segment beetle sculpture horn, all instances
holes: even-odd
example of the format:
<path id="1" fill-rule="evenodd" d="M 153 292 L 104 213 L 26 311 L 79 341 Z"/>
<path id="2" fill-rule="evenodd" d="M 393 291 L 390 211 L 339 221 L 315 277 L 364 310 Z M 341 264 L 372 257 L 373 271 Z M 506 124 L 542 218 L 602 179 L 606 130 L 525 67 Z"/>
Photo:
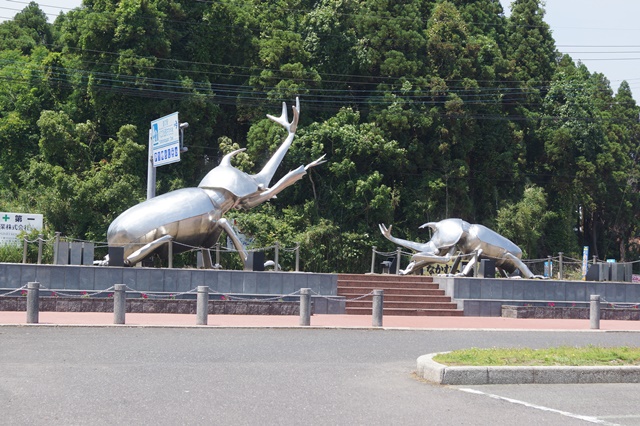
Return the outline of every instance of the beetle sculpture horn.
<path id="1" fill-rule="evenodd" d="M 419 229 L 423 229 L 427 227 L 435 231 L 437 228 L 437 223 L 435 222 L 429 222 L 420 226 Z"/>
<path id="2" fill-rule="evenodd" d="M 269 160 L 260 172 L 254 175 L 255 180 L 264 187 L 268 187 L 272 178 L 291 145 L 294 138 L 298 122 L 300 109 L 299 98 L 296 98 L 296 106 L 292 108 L 294 116 L 292 122 L 288 122 L 288 117 L 286 103 L 283 101 L 283 109 L 280 117 L 276 117 L 269 115 L 266 116 L 273 121 L 283 126 L 288 132 L 288 136 L 278 149 Z"/>
<path id="3" fill-rule="evenodd" d="M 245 151 L 247 149 L 245 148 L 240 148 L 242 149 L 235 150 L 225 155 L 220 162 L 220 166 L 226 166 L 231 167 L 231 158 L 241 152 Z"/>

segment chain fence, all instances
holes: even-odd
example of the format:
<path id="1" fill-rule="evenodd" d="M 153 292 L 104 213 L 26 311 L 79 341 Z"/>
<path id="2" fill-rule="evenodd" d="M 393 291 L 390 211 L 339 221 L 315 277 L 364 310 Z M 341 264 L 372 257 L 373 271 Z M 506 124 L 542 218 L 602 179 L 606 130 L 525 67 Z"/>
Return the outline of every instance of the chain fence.
<path id="1" fill-rule="evenodd" d="M 550 256 L 546 258 L 532 259 L 521 259 L 535 276 L 567 280 L 583 280 L 586 273 L 583 260 L 570 257 L 559 252 L 558 256 Z M 414 253 L 404 251 L 400 248 L 392 252 L 380 251 L 373 245 L 370 273 L 399 274 L 408 266 Z M 461 272 L 475 253 L 464 254 L 460 253 L 450 257 L 449 262 L 435 263 L 422 268 L 422 274 L 431 276 L 446 275 L 451 274 L 453 266 L 458 262 L 455 272 Z M 596 264 L 612 264 L 608 261 L 593 258 L 586 264 L 587 268 Z M 616 262 L 617 265 L 632 265 L 632 268 L 638 269 L 636 265 L 640 260 L 629 262 Z M 502 260 L 499 258 L 484 255 L 481 257 L 485 259 Z"/>
<path id="2" fill-rule="evenodd" d="M 59 232 L 53 238 L 45 239 L 40 236 L 35 239 L 23 238 L 23 245 L 20 258 L 17 252 L 18 248 L 12 248 L 1 254 L 5 262 L 65 265 L 102 265 L 109 250 L 109 244 L 105 242 L 98 242 L 62 236 Z M 170 241 L 168 265 L 156 258 L 144 261 L 144 266 L 167 266 L 172 269 L 175 260 L 178 267 L 189 267 L 204 268 L 210 258 L 213 269 L 225 269 L 230 270 L 243 269 L 244 265 L 237 249 L 217 243 L 212 247 L 202 247 L 190 245 L 174 241 Z M 270 246 L 247 248 L 247 252 L 251 258 L 254 270 L 300 271 L 300 244 L 296 243 L 294 247 L 287 247 L 277 242 Z M 143 247 L 147 243 L 131 243 L 132 247 Z"/>
<path id="3" fill-rule="evenodd" d="M 46 239 L 40 235 L 34 239 L 24 238 L 21 263 L 71 265 L 94 265 L 94 260 L 106 257 L 109 246 L 107 242 L 94 241 L 65 237 L 57 232 L 54 237 Z M 237 249 L 218 243 L 212 248 L 200 247 L 172 241 L 171 245 L 180 254 L 172 255 L 168 266 L 173 268 L 173 258 L 179 259 L 177 267 L 189 267 L 204 268 L 206 263 L 204 257 L 211 260 L 211 266 L 215 269 L 235 270 L 243 269 L 244 265 Z M 292 247 L 286 247 L 277 242 L 272 245 L 247 249 L 253 264 L 253 270 L 300 271 L 300 243 Z M 584 276 L 584 260 L 560 254 L 538 259 L 521 259 L 535 276 L 571 280 L 582 280 Z M 414 253 L 405 251 L 399 247 L 394 251 L 380 251 L 374 246 L 372 250 L 370 273 L 399 274 L 408 266 Z M 457 272 L 461 272 L 474 254 L 456 253 L 445 263 L 434 263 L 422 268 L 422 274 L 434 276 L 451 274 L 454 264 Z M 632 264 L 632 268 L 640 272 L 639 260 L 628 262 L 617 262 L 618 266 Z M 597 264 L 610 262 L 592 257 L 587 263 L 587 267 Z M 12 263 L 19 263 L 18 256 L 14 254 L 11 258 Z M 148 263 L 143 266 L 164 266 L 157 263 Z M 483 258 L 498 260 L 500 259 L 484 255 Z M 140 248 L 146 244 L 139 243 Z"/>
<path id="4" fill-rule="evenodd" d="M 221 292 L 206 285 L 209 291 L 209 295 L 218 296 L 218 300 L 239 301 L 250 301 L 254 302 L 263 301 L 284 301 L 288 299 L 297 298 L 300 294 L 300 289 L 287 294 L 273 295 L 266 297 L 242 296 L 228 292 Z M 39 285 L 39 290 L 49 293 L 51 297 L 61 297 L 81 299 L 86 298 L 104 297 L 113 298 L 114 285 L 104 290 L 92 291 L 79 291 L 71 293 L 49 288 L 43 285 Z M 169 293 L 165 292 L 155 292 L 143 291 L 132 288 L 127 285 L 125 290 L 130 294 L 138 294 L 140 299 L 155 299 L 159 300 L 176 299 L 190 299 L 197 294 L 198 287 L 182 292 Z M 311 290 L 312 294 L 317 297 L 333 301 L 346 302 L 360 300 L 372 295 L 372 292 L 350 299 L 341 296 L 325 295 L 319 293 Z M 27 284 L 19 288 L 11 290 L 7 290 L 0 294 L 0 298 L 5 297 L 14 296 L 17 292 L 22 296 L 26 296 L 27 292 Z"/>

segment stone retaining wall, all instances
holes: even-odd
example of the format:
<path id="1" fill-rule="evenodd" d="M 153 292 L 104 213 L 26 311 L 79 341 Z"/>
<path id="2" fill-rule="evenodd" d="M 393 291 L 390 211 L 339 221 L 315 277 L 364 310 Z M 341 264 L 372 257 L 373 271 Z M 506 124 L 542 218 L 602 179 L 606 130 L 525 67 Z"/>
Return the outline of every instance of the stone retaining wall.
<path id="1" fill-rule="evenodd" d="M 590 308 L 574 307 L 554 307 L 532 306 L 518 306 L 502 305 L 502 317 L 509 318 L 529 318 L 552 319 L 590 319 Z M 640 320 L 640 309 L 634 308 L 600 308 L 600 318 L 603 320 Z"/>
<path id="2" fill-rule="evenodd" d="M 208 304 L 208 313 L 213 315 L 217 314 L 258 315 L 299 315 L 299 302 L 287 301 L 281 301 L 210 300 Z M 62 312 L 113 312 L 113 298 L 77 298 L 55 297 L 39 297 L 39 311 Z M 126 313 L 163 313 L 196 314 L 197 300 L 141 299 L 126 299 Z M 26 297 L 22 296 L 16 297 L 0 297 L 0 311 L 26 311 Z"/>

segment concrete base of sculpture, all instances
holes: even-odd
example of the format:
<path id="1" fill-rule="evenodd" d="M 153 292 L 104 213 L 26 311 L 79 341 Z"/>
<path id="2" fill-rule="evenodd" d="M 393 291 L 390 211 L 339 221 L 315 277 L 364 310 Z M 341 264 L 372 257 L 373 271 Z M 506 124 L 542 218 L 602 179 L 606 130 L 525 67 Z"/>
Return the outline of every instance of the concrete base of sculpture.
<path id="1" fill-rule="evenodd" d="M 625 282 L 601 282 L 579 281 L 522 279 L 475 278 L 458 277 L 434 277 L 434 281 L 458 304 L 458 308 L 463 310 L 465 316 L 502 316 L 502 305 L 547 305 L 551 303 L 569 305 L 573 303 L 580 304 L 589 304 L 591 295 L 600 295 L 603 304 L 620 303 L 640 303 L 640 284 Z"/>
<path id="2" fill-rule="evenodd" d="M 214 299 L 217 293 L 231 296 L 256 297 L 264 298 L 290 295 L 305 287 L 312 290 L 315 313 L 322 314 L 345 314 L 345 302 L 337 296 L 337 275 L 300 272 L 261 272 L 216 270 L 149 268 L 109 267 L 65 265 L 44 265 L 0 263 L 0 289 L 15 289 L 20 288 L 30 282 L 39 282 L 42 288 L 53 290 L 59 293 L 75 293 L 80 296 L 82 290 L 91 293 L 110 288 L 116 284 L 125 284 L 136 292 L 175 294 L 188 292 L 206 284 L 210 289 L 210 298 Z"/>

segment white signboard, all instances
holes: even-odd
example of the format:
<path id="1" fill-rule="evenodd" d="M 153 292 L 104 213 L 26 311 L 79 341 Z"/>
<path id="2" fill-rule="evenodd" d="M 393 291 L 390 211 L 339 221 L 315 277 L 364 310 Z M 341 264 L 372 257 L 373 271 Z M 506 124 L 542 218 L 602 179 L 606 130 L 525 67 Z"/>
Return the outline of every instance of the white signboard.
<path id="1" fill-rule="evenodd" d="M 180 136 L 178 116 L 178 112 L 176 112 L 151 122 L 150 144 L 152 144 L 153 152 L 153 163 L 154 167 L 160 166 L 180 161 Z"/>
<path id="2" fill-rule="evenodd" d="M 0 212 L 0 245 L 13 244 L 21 243 L 17 236 L 24 231 L 29 232 L 33 231 L 34 229 L 40 231 L 43 229 L 43 214 L 38 214 L 18 213 Z"/>

